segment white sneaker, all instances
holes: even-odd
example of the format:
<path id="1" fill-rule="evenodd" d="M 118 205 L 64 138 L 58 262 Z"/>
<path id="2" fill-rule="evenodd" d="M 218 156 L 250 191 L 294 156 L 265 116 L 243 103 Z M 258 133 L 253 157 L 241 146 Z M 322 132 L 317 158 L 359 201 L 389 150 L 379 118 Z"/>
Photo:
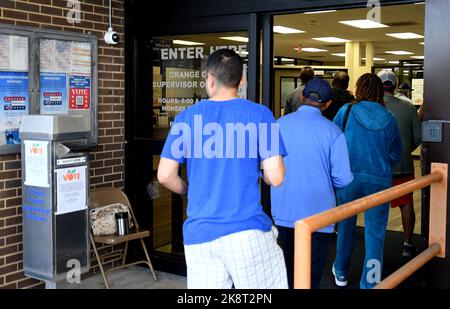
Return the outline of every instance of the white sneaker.
<path id="1" fill-rule="evenodd" d="M 338 276 L 336 274 L 335 269 L 333 264 L 332 271 L 332 272 L 335 278 L 335 284 L 340 287 L 346 287 L 348 283 L 345 277 L 342 277 L 338 278 Z"/>

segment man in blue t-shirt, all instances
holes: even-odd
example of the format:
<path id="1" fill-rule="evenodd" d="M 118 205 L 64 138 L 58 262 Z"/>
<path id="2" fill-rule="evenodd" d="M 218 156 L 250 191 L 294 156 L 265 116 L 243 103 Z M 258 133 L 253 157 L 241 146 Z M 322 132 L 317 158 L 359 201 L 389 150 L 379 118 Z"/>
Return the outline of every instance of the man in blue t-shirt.
<path id="1" fill-rule="evenodd" d="M 260 190 L 259 179 L 263 168 L 262 178 L 268 185 L 279 186 L 283 182 L 285 171 L 282 159 L 286 154 L 279 132 L 277 124 L 270 110 L 263 106 L 238 97 L 238 87 L 242 81 L 243 65 L 242 59 L 233 51 L 226 49 L 220 49 L 209 56 L 206 68 L 206 89 L 211 99 L 202 101 L 180 113 L 176 118 L 163 149 L 158 170 L 158 179 L 161 184 L 177 194 L 188 194 L 187 218 L 183 227 L 183 231 L 187 269 L 188 288 L 231 288 L 233 284 L 237 288 L 249 289 L 256 288 L 287 288 L 287 279 L 282 250 L 277 244 L 277 231 L 269 217 L 264 213 L 260 203 Z M 178 176 L 179 165 L 186 163 L 189 186 Z"/>
<path id="2" fill-rule="evenodd" d="M 349 157 L 345 137 L 341 130 L 335 124 L 324 117 L 321 112 L 326 109 L 331 102 L 332 89 L 327 81 L 319 79 L 312 79 L 304 88 L 302 96 L 302 104 L 296 112 L 283 117 L 279 121 L 281 135 L 288 153 L 284 160 L 286 167 L 286 174 L 284 183 L 277 188 L 272 188 L 271 194 L 272 206 L 272 214 L 280 234 L 280 243 L 284 253 L 288 273 L 289 287 L 293 288 L 294 248 L 294 227 L 297 220 L 303 219 L 330 209 L 336 206 L 334 188 L 344 187 L 353 181 L 353 176 L 350 168 Z M 311 288 L 319 288 L 320 281 L 327 258 L 333 227 L 330 226 L 312 234 L 312 241 Z"/>

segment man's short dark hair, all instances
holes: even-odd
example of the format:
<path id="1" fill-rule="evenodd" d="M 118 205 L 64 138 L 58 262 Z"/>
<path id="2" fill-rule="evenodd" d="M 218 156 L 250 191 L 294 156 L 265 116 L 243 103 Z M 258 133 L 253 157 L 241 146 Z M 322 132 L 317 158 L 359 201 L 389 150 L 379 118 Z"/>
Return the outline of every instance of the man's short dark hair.
<path id="1" fill-rule="evenodd" d="M 309 66 L 305 66 L 307 67 L 303 67 L 300 73 L 300 79 L 302 84 L 304 85 L 315 77 L 315 74 L 313 68 Z"/>
<path id="2" fill-rule="evenodd" d="M 208 58 L 206 69 L 207 73 L 211 73 L 216 79 L 219 83 L 228 88 L 238 88 L 242 77 L 243 71 L 243 60 L 237 53 L 232 50 L 228 49 L 220 49 L 212 53 Z"/>
<path id="3" fill-rule="evenodd" d="M 395 91 L 396 87 L 396 85 L 393 85 L 391 81 L 387 81 L 383 83 L 384 91 L 387 92 L 391 92 L 391 93 Z"/>
<path id="4" fill-rule="evenodd" d="M 350 77 L 349 76 L 346 72 L 340 71 L 335 74 L 332 82 L 332 86 L 333 88 L 337 88 L 345 90 L 347 90 L 349 86 Z"/>

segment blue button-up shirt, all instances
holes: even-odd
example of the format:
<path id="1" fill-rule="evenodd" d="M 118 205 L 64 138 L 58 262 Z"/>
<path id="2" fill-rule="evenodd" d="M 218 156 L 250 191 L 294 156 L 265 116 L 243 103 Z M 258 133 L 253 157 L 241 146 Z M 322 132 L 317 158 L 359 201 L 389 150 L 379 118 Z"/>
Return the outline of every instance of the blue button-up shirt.
<path id="1" fill-rule="evenodd" d="M 279 119 L 281 135 L 288 154 L 283 160 L 286 167 L 286 174 L 284 182 L 280 187 L 271 189 L 272 212 L 276 225 L 293 228 L 296 221 L 325 211 L 336 206 L 336 200 L 333 188 L 345 187 L 353 181 L 353 176 L 350 168 L 349 157 L 345 137 L 339 127 L 324 117 L 319 109 L 312 106 L 302 105 L 297 112 L 290 114 Z M 330 226 L 319 231 L 331 234 L 334 229 Z"/>

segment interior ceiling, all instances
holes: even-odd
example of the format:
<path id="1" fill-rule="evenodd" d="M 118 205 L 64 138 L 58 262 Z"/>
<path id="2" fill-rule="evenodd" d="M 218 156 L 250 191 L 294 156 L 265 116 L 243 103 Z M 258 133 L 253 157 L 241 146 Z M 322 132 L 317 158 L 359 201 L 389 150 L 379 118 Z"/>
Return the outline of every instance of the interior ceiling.
<path id="1" fill-rule="evenodd" d="M 374 42 L 375 50 L 375 57 L 391 60 L 414 60 L 409 56 L 397 56 L 385 54 L 386 51 L 399 50 L 409 51 L 418 56 L 424 56 L 424 46 L 420 44 L 424 39 L 403 40 L 387 36 L 386 33 L 411 32 L 424 35 L 425 4 L 410 4 L 409 5 L 381 6 L 381 24 L 391 25 L 389 28 L 369 29 L 360 29 L 338 23 L 339 21 L 348 20 L 366 19 L 369 8 L 342 10 L 334 12 L 319 14 L 305 14 L 301 13 L 275 16 L 274 24 L 306 31 L 306 33 L 296 34 L 274 34 L 274 55 L 289 58 L 297 58 L 329 62 L 344 61 L 344 58 L 330 55 L 334 53 L 345 53 L 345 43 L 338 44 L 317 41 L 312 39 L 318 37 L 336 37 L 357 42 Z M 313 47 L 328 50 L 327 52 L 316 53 L 304 52 L 298 53 L 294 48 L 299 45 L 306 47 Z"/>
<path id="2" fill-rule="evenodd" d="M 278 25 L 303 30 L 307 33 L 295 34 L 280 34 L 274 33 L 274 57 L 280 57 L 312 60 L 339 65 L 344 65 L 344 58 L 331 55 L 332 53 L 345 53 L 345 43 L 330 43 L 318 41 L 311 39 L 317 37 L 336 37 L 358 42 L 374 41 L 375 51 L 375 57 L 391 60 L 415 60 L 408 56 L 398 56 L 385 54 L 386 51 L 397 50 L 403 50 L 411 52 L 416 56 L 424 56 L 424 45 L 419 44 L 425 39 L 402 40 L 387 36 L 386 33 L 410 32 L 424 35 L 425 4 L 410 4 L 406 5 L 381 6 L 381 23 L 391 26 L 389 28 L 371 29 L 360 29 L 338 23 L 340 21 L 347 20 L 366 19 L 369 8 L 341 10 L 334 12 L 319 14 L 307 14 L 303 13 L 280 15 L 274 17 L 274 25 Z M 238 45 L 246 43 L 223 40 L 218 37 L 225 36 L 248 36 L 247 32 L 228 32 L 226 33 L 213 33 L 160 37 L 164 39 L 179 39 L 203 43 L 207 46 L 217 46 Z M 294 48 L 300 45 L 304 47 L 312 47 L 324 49 L 329 51 L 317 53 L 304 52 L 298 53 Z M 384 62 L 375 62 L 379 65 Z"/>

